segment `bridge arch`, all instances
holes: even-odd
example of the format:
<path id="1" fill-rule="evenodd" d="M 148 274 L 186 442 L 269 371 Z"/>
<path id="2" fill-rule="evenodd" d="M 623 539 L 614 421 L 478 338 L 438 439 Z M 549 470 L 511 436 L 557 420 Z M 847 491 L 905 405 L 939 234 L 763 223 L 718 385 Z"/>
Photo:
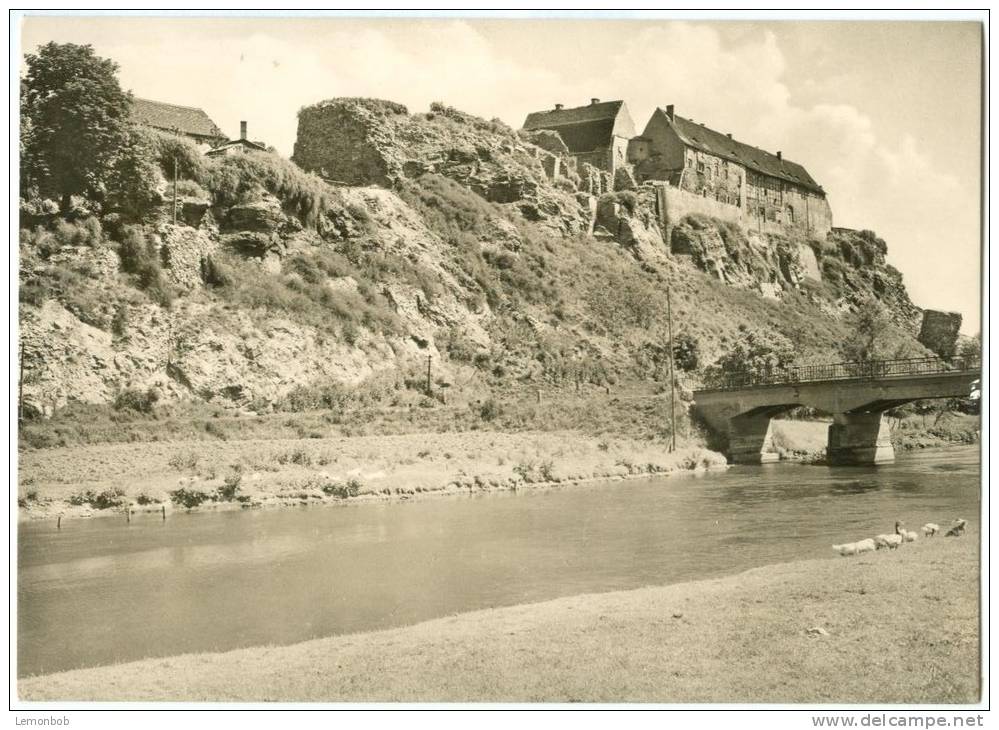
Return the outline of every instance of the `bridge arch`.
<path id="1" fill-rule="evenodd" d="M 758 463 L 776 460 L 771 421 L 775 416 L 799 406 L 807 406 L 833 414 L 827 441 L 827 458 L 831 464 L 868 464 L 894 460 L 889 430 L 883 418 L 885 411 L 903 404 L 923 399 L 968 397 L 980 375 L 980 364 L 959 359 L 948 362 L 933 358 L 845 363 L 797 368 L 769 374 L 737 373 L 694 393 L 695 408 L 713 430 L 727 437 L 729 457 L 734 463 Z"/>

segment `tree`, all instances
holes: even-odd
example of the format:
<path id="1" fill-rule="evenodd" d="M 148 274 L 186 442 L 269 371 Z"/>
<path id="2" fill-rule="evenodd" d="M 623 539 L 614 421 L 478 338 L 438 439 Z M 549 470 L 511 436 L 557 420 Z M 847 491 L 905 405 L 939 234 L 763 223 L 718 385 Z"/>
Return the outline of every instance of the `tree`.
<path id="1" fill-rule="evenodd" d="M 980 332 L 970 338 L 963 339 L 958 347 L 960 357 L 966 360 L 972 361 L 976 361 L 980 359 L 982 354 L 982 343 L 981 334 Z"/>
<path id="2" fill-rule="evenodd" d="M 887 335 L 891 325 L 887 312 L 882 304 L 872 297 L 861 303 L 847 321 L 850 333 L 841 348 L 844 358 L 850 361 L 867 361 L 884 358 L 890 355 L 888 351 L 889 342 Z"/>
<path id="3" fill-rule="evenodd" d="M 22 185 L 36 187 L 41 195 L 60 199 L 63 212 L 69 209 L 72 195 L 83 194 L 97 198 L 102 195 L 130 126 L 131 94 L 121 89 L 117 77 L 118 66 L 113 61 L 96 56 L 91 45 L 61 44 L 50 42 L 26 57 L 27 70 L 23 79 L 21 96 L 22 132 Z"/>
<path id="4" fill-rule="evenodd" d="M 708 379 L 718 379 L 728 375 L 747 372 L 762 376 L 778 373 L 790 367 L 795 360 L 796 352 L 793 344 L 788 338 L 777 331 L 751 330 L 745 325 L 740 325 L 736 339 L 725 353 L 706 369 Z"/>

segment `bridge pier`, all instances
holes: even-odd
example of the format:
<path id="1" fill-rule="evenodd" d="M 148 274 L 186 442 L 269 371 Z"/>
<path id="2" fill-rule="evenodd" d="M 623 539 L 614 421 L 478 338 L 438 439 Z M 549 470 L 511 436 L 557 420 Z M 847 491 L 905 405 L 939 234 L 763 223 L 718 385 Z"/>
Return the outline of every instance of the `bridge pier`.
<path id="1" fill-rule="evenodd" d="M 778 462 L 779 456 L 773 446 L 773 438 L 771 422 L 771 416 L 767 414 L 744 414 L 733 417 L 729 420 L 728 439 L 728 450 L 730 462 L 738 464 L 756 464 Z"/>
<path id="2" fill-rule="evenodd" d="M 830 464 L 845 465 L 858 465 L 884 463 L 894 461 L 895 455 L 891 441 L 889 428 L 880 411 L 871 413 L 840 413 L 834 415 L 834 422 L 828 427 L 827 460 Z"/>

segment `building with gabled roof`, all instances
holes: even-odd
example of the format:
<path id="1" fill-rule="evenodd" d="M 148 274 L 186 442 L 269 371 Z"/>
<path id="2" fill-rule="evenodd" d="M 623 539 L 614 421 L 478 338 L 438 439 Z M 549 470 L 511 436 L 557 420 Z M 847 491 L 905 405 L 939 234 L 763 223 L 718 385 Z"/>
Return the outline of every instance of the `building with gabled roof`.
<path id="1" fill-rule="evenodd" d="M 673 105 L 655 110 L 641 136 L 633 141 L 629 151 L 629 161 L 635 165 L 635 176 L 638 181 L 664 181 L 683 191 L 741 209 L 739 215 L 748 225 L 760 228 L 792 227 L 823 236 L 832 228 L 832 214 L 824 190 L 802 165 L 784 158 L 782 152 L 771 153 L 734 139 L 731 134 L 720 133 L 704 125 L 676 115 Z"/>
<path id="2" fill-rule="evenodd" d="M 134 97 L 132 105 L 133 120 L 141 124 L 166 132 L 188 137 L 208 149 L 226 141 L 227 137 L 203 109 L 172 104 Z"/>
<path id="3" fill-rule="evenodd" d="M 206 156 L 225 156 L 235 154 L 242 154 L 248 152 L 254 152 L 267 151 L 266 145 L 262 142 L 257 142 L 249 140 L 247 136 L 247 121 L 240 121 L 240 135 L 239 139 L 231 140 L 224 142 L 213 148 L 205 152 Z"/>
<path id="4" fill-rule="evenodd" d="M 613 174 L 618 167 L 627 163 L 628 141 L 635 136 L 635 127 L 626 105 L 622 100 L 603 102 L 594 97 L 588 105 L 566 109 L 562 104 L 556 104 L 554 109 L 529 113 L 522 128 L 528 131 L 549 130 L 559 134 L 572 156 L 579 163 L 585 162 Z"/>

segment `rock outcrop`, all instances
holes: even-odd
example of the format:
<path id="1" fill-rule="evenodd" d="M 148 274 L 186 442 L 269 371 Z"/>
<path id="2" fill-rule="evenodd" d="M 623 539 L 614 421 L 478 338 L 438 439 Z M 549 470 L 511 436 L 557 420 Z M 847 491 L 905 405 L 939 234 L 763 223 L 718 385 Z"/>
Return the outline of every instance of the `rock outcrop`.
<path id="1" fill-rule="evenodd" d="M 302 109 L 292 161 L 328 180 L 355 186 L 370 185 L 392 188 L 405 179 L 415 179 L 426 173 L 437 173 L 462 183 L 488 201 L 517 207 L 527 219 L 546 223 L 571 236 L 589 228 L 587 213 L 575 199 L 577 174 L 560 175 L 552 161 L 546 166 L 543 161 L 559 155 L 557 140 L 548 136 L 537 137 L 548 149 L 536 146 L 499 121 L 489 122 L 441 105 L 433 105 L 429 114 L 410 115 L 403 105 L 372 99 L 341 98 L 327 101 Z M 554 185 L 553 174 L 563 181 L 564 189 Z"/>

